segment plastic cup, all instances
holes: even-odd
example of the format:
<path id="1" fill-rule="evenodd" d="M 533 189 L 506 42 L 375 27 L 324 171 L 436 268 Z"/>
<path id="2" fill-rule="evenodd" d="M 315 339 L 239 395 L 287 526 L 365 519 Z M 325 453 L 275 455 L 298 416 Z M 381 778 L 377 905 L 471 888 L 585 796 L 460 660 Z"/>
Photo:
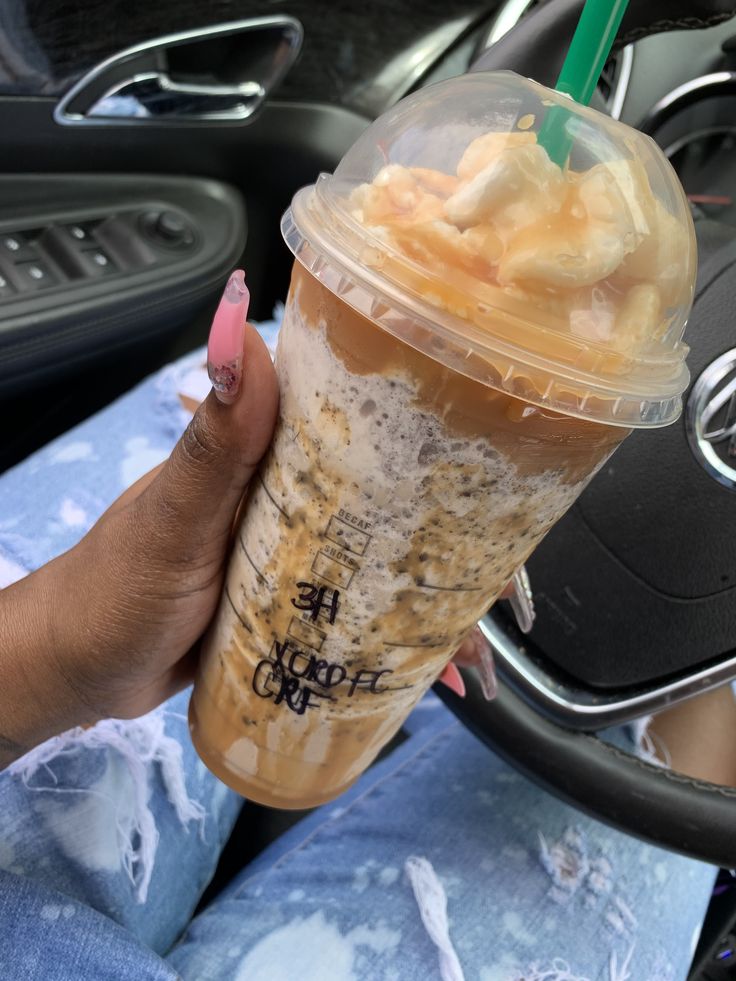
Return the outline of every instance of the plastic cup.
<path id="1" fill-rule="evenodd" d="M 222 600 L 208 637 L 190 707 L 191 737 L 212 772 L 244 795 L 271 806 L 303 808 L 330 800 L 350 786 L 394 733 L 519 566 L 631 430 L 665 425 L 677 418 L 688 379 L 682 335 L 692 298 L 695 267 L 694 233 L 686 199 L 668 162 L 648 137 L 507 72 L 472 74 L 427 88 L 401 102 L 366 130 L 332 175 L 299 192 L 283 220 L 283 234 L 296 259 L 276 360 L 282 395 L 275 440 L 253 484 L 235 541 Z M 564 105 L 572 148 L 566 169 L 554 165 L 534 137 L 549 109 Z"/>

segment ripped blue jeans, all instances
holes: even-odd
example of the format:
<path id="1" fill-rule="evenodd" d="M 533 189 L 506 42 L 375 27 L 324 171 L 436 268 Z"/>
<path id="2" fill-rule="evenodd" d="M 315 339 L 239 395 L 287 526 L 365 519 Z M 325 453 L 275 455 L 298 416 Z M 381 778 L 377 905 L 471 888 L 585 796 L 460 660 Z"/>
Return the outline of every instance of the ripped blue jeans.
<path id="1" fill-rule="evenodd" d="M 140 721 L 109 722 L 51 740 L 0 775 L 0 978 L 17 981 L 101 981 L 105 979 L 227 981 L 684 981 L 716 870 L 648 846 L 604 827 L 544 793 L 489 752 L 429 693 L 408 720 L 409 738 L 337 801 L 313 812 L 253 860 L 205 910 L 191 918 L 241 808 L 241 800 L 204 769 L 188 740 L 185 692 Z M 0 478 L 0 585 L 4 585 L 71 546 L 124 488 L 165 458 L 190 416 L 178 395 L 200 398 L 207 390 L 200 351 L 142 382 L 134 391 Z"/>

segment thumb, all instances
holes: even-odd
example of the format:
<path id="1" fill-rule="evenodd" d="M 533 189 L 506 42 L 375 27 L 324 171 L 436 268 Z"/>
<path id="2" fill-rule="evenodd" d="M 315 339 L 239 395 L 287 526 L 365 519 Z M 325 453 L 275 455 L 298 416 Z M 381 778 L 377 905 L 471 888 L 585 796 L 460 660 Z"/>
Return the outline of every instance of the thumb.
<path id="1" fill-rule="evenodd" d="M 197 410 L 191 422 L 160 471 L 139 499 L 140 506 L 153 511 L 158 537 L 172 542 L 186 535 L 189 554 L 196 554 L 204 543 L 216 548 L 228 539 L 234 516 L 247 484 L 271 440 L 278 407 L 278 386 L 270 355 L 258 332 L 245 322 L 247 299 L 237 304 L 240 322 L 234 331 L 232 322 L 224 324 L 231 336 L 227 370 L 227 391 L 222 395 L 221 366 L 212 366 L 212 352 L 223 355 L 222 336 L 215 336 L 223 325 L 221 315 L 223 306 L 227 301 L 227 289 L 214 320 L 210 339 L 208 368 L 215 387 Z M 234 273 L 227 287 L 239 276 L 242 285 L 242 273 Z"/>

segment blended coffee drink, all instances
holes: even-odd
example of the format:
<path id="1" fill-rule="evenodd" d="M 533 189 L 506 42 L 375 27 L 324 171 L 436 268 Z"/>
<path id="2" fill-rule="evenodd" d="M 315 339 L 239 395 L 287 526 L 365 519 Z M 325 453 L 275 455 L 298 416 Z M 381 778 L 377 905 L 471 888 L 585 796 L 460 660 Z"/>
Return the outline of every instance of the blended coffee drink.
<path id="1" fill-rule="evenodd" d="M 297 256 L 276 357 L 282 401 L 274 442 L 251 488 L 236 539 L 220 607 L 209 634 L 189 712 L 194 743 L 206 764 L 237 791 L 267 805 L 300 808 L 331 800 L 360 775 L 449 661 L 458 646 L 555 521 L 561 517 L 632 427 L 663 425 L 676 418 L 687 377 L 681 338 L 693 291 L 694 239 L 687 203 L 670 167 L 650 140 L 589 110 L 570 105 L 571 157 L 564 170 L 552 162 L 534 135 L 548 105 L 568 103 L 542 87 L 508 73 L 478 74 L 436 85 L 409 98 L 372 126 L 330 176 L 298 194 L 284 221 L 285 237 Z"/>

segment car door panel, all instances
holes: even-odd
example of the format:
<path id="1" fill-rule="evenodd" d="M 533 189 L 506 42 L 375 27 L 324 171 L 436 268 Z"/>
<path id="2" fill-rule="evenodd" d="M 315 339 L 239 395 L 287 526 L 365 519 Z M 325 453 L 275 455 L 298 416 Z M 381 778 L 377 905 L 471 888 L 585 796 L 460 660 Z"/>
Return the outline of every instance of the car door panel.
<path id="1" fill-rule="evenodd" d="M 420 5 L 413 0 L 379 0 L 371 5 L 350 0 L 290 0 L 277 6 L 260 0 L 219 0 L 204 4 L 197 0 L 162 0 L 155 4 L 133 0 L 84 0 L 70 5 L 59 0 L 3 0 L 0 23 L 9 52 L 0 60 L 0 94 L 20 93 L 59 97 L 87 71 L 117 51 L 165 35 L 277 12 L 295 17 L 304 27 L 304 43 L 299 63 L 280 85 L 279 98 L 297 101 L 322 101 L 343 105 L 372 116 L 409 87 L 466 32 L 487 19 L 497 4 L 466 0 L 428 0 Z"/>
<path id="2" fill-rule="evenodd" d="M 0 469 L 73 423 L 155 366 L 205 340 L 208 315 L 227 270 L 243 264 L 252 294 L 251 317 L 266 319 L 286 292 L 291 258 L 278 233 L 280 218 L 295 191 L 335 165 L 375 115 L 414 86 L 462 44 L 458 65 L 467 62 L 492 11 L 480 0 L 457 0 L 451 5 L 435 0 L 419 5 L 412 0 L 365 5 L 347 1 L 295 0 L 278 6 L 259 0 L 141 2 L 137 0 L 2 0 L 0 12 L 0 232 L 32 231 L 89 213 L 103 201 L 109 215 L 125 210 L 136 185 L 141 206 L 153 187 L 164 209 L 186 214 L 204 251 L 195 270 L 183 262 L 136 285 L 109 278 L 102 284 L 65 284 L 65 302 L 35 297 L 0 304 Z M 207 90 L 258 76 L 268 52 L 249 38 L 227 62 L 206 34 L 235 21 L 276 16 L 295 19 L 304 27 L 301 54 L 254 112 L 239 120 L 181 118 L 174 123 L 135 119 L 123 127 L 112 121 L 61 126 L 54 116 L 61 98 L 94 67 L 124 49 L 183 32 L 203 32 L 202 48 L 172 55 L 167 66 L 175 84 Z M 25 412 L 22 391 L 52 422 L 38 435 L 24 441 L 12 419 Z M 105 357 L 108 387 L 97 400 L 66 397 L 66 386 L 89 394 Z M 201 225 L 197 202 L 218 186 L 220 216 Z M 12 269 L 0 277 L 18 289 Z M 74 290 L 85 294 L 72 304 Z"/>
<path id="3" fill-rule="evenodd" d="M 222 183 L 193 178 L 113 176 L 47 175 L 39 176 L 0 176 L 0 277 L 7 284 L 0 300 L 0 387 L 7 396 L 101 356 L 140 344 L 192 317 L 209 301 L 242 251 L 246 235 L 244 213 L 238 192 Z"/>

